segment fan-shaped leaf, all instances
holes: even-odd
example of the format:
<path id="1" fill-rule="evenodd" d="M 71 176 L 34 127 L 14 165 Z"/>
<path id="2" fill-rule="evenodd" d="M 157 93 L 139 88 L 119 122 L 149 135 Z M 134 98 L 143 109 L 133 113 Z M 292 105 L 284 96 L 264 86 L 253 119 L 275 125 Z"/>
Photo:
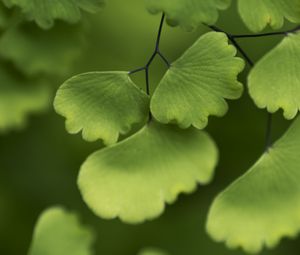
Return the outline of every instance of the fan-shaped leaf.
<path id="1" fill-rule="evenodd" d="M 53 26 L 54 20 L 58 19 L 66 21 L 72 23 L 79 21 L 81 17 L 81 10 L 87 11 L 92 13 L 98 11 L 104 4 L 104 0 L 2 0 L 8 7 L 17 6 L 21 8 L 23 13 L 27 15 L 29 19 L 35 20 L 38 25 L 43 28 L 47 29 Z"/>
<path id="2" fill-rule="evenodd" d="M 206 133 L 192 128 L 187 130 L 183 130 L 175 126 L 151 122 L 136 134 L 117 144 L 99 151 L 91 155 L 82 166 L 79 176 L 78 183 L 84 199 L 89 206 L 98 216 L 109 219 L 117 217 L 128 223 L 137 223 L 157 217 L 164 211 L 165 203 L 173 203 L 179 194 L 191 192 L 196 188 L 197 183 L 206 184 L 211 180 L 217 160 L 217 150 L 214 143 Z"/>
<path id="3" fill-rule="evenodd" d="M 276 47 L 259 61 L 249 75 L 249 93 L 259 108 L 267 108 L 268 111 L 272 113 L 276 112 L 279 108 L 283 108 L 285 118 L 290 119 L 294 118 L 300 108 L 300 33 L 296 34 L 290 34 Z"/>
<path id="4" fill-rule="evenodd" d="M 186 29 L 189 30 L 196 28 L 203 23 L 211 25 L 217 21 L 218 17 L 218 11 L 226 9 L 229 7 L 231 0 L 184 0 L 186 1 L 178 0 L 146 0 L 148 10 L 152 13 L 164 12 L 167 16 L 169 23 L 175 25 L 179 24 Z"/>
<path id="5" fill-rule="evenodd" d="M 87 228 L 81 225 L 76 215 L 72 213 L 67 212 L 63 209 L 58 207 L 54 207 L 47 210 L 41 215 L 39 219 L 35 228 L 33 238 L 30 249 L 28 255 L 64 255 L 68 254 L 77 255 L 91 255 L 92 253 L 91 246 L 94 239 L 92 232 Z"/>
<path id="6" fill-rule="evenodd" d="M 224 33 L 210 32 L 201 37 L 192 47 L 185 52 L 183 56 L 173 63 L 160 83 L 153 96 L 151 103 L 151 110 L 156 119 L 163 123 L 177 122 L 183 128 L 192 125 L 197 128 L 204 128 L 207 124 L 209 115 L 223 116 L 229 107 L 224 99 L 235 99 L 241 96 L 243 89 L 242 85 L 237 80 L 238 73 L 242 71 L 244 64 L 242 59 L 235 57 L 236 53 L 236 49 L 232 46 L 228 44 L 228 38 Z"/>
<path id="7" fill-rule="evenodd" d="M 277 29 L 283 26 L 285 18 L 291 22 L 298 23 L 300 22 L 300 1 L 298 0 L 238 0 L 238 6 L 239 12 L 243 20 L 250 30 L 254 32 L 258 32 L 264 29 L 268 25 L 275 29 Z"/>
<path id="8" fill-rule="evenodd" d="M 208 219 L 207 228 L 211 236 L 217 241 L 225 241 L 228 246 L 233 248 L 239 246 L 243 247 L 247 252 L 259 252 L 263 246 L 272 247 L 278 243 L 280 238 L 287 236 L 294 236 L 300 229 L 300 137 L 300 117 L 292 125 L 289 130 L 269 151 L 264 154 L 250 170 L 231 185 L 216 198 L 210 210 Z"/>
<path id="9" fill-rule="evenodd" d="M 125 134 L 129 132 L 132 125 L 137 124 L 143 125 L 147 121 L 149 110 L 149 100 L 147 95 L 132 82 L 127 72 L 92 72 L 79 75 L 72 78 L 65 82 L 58 91 L 55 100 L 54 105 L 57 112 L 66 118 L 66 127 L 69 132 L 73 134 L 80 132 L 82 129 L 83 138 L 88 141 L 94 141 L 101 138 L 107 146 L 118 141 L 119 134 Z"/>
<path id="10" fill-rule="evenodd" d="M 31 84 L 27 81 L 14 77 L 15 75 L 8 72 L 0 66 L 0 133 L 5 132 L 11 129 L 22 128 L 26 123 L 28 115 L 34 113 L 39 112 L 45 110 L 49 106 L 51 94 L 48 87 L 40 84 Z"/>
<path id="11" fill-rule="evenodd" d="M 21 70 L 28 75 L 35 75 L 40 73 L 44 74 L 65 75 L 68 73 L 74 62 L 80 55 L 83 43 L 82 32 L 79 26 L 73 26 L 61 24 L 50 30 L 45 31 L 40 29 L 34 25 L 28 24 L 22 24 L 21 26 L 8 29 L 2 36 L 0 40 L 0 56 L 11 61 Z"/>

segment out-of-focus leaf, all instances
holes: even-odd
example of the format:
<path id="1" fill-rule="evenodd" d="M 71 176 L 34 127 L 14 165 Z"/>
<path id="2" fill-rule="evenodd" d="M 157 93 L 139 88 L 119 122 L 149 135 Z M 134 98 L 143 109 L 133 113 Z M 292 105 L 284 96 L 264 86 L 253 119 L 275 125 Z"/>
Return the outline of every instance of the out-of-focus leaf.
<path id="1" fill-rule="evenodd" d="M 47 74 L 64 76 L 68 74 L 72 65 L 81 54 L 82 50 L 84 50 L 84 42 L 82 26 L 74 26 L 63 24 L 59 24 L 50 30 L 45 31 L 32 24 L 20 24 L 19 26 L 15 26 L 10 28 L 4 33 L 0 39 L 0 56 L 14 63 L 16 67 L 27 75 Z"/>
<path id="2" fill-rule="evenodd" d="M 89 255 L 93 254 L 91 247 L 94 240 L 94 236 L 90 229 L 81 225 L 76 215 L 66 211 L 62 208 L 58 207 L 54 207 L 47 210 L 40 216 L 35 228 L 31 245 L 29 250 L 28 255 L 64 255 L 68 254 L 73 255 Z"/>
<path id="3" fill-rule="evenodd" d="M 12 129 L 18 129 L 23 128 L 26 123 L 28 116 L 31 114 L 40 112 L 44 110 L 49 106 L 51 94 L 50 89 L 45 85 L 40 84 L 36 84 L 36 81 L 32 81 L 32 82 L 17 78 L 15 75 L 9 72 L 4 68 L 0 65 L 0 133 L 6 132 Z"/>
<path id="4" fill-rule="evenodd" d="M 194 29 L 203 23 L 211 25 L 217 21 L 218 17 L 218 11 L 226 9 L 229 7 L 231 0 L 146 0 L 148 10 L 152 13 L 164 12 L 166 15 L 169 23 L 173 25 L 179 25 L 188 30 Z"/>
<path id="5" fill-rule="evenodd" d="M 81 10 L 82 10 L 94 13 L 103 7 L 105 0 L 1 0 L 9 7 L 16 6 L 20 8 L 30 20 L 34 20 L 41 28 L 47 29 L 53 26 L 55 20 L 58 19 L 66 21 L 72 23 L 78 22 L 81 17 Z"/>

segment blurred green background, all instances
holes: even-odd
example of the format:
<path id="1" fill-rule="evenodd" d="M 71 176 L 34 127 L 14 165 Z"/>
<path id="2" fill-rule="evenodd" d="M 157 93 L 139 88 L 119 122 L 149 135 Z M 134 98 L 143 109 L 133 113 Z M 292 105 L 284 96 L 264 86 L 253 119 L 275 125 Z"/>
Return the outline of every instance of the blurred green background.
<path id="1" fill-rule="evenodd" d="M 39 214 L 45 209 L 54 205 L 62 205 L 71 210 L 78 212 L 83 222 L 93 227 L 98 236 L 95 248 L 97 255 L 135 255 L 141 248 L 152 246 L 164 249 L 172 255 L 226 255 L 243 254 L 241 250 L 234 251 L 228 250 L 224 245 L 213 242 L 205 232 L 206 215 L 213 198 L 225 187 L 248 169 L 263 152 L 266 124 L 266 111 L 258 110 L 246 93 L 241 99 L 230 103 L 230 110 L 224 118 L 211 118 L 207 129 L 212 135 L 218 144 L 221 156 L 214 180 L 208 187 L 200 187 L 193 195 L 181 195 L 175 204 L 167 207 L 165 212 L 159 219 L 140 225 L 133 226 L 124 224 L 117 220 L 106 221 L 94 216 L 83 202 L 76 184 L 77 175 L 81 164 L 89 154 L 102 146 L 100 142 L 88 143 L 82 140 L 80 135 L 70 135 L 65 131 L 63 119 L 55 113 L 50 104 L 48 111 L 30 117 L 25 127 L 20 130 L 1 133 L 0 138 L 0 255 L 22 255 L 27 253 L 35 223 Z M 159 15 L 153 16 L 146 11 L 143 0 L 110 0 L 105 9 L 99 13 L 92 15 L 85 14 L 80 25 L 69 25 L 57 23 L 55 29 L 60 26 L 61 37 L 47 45 L 51 54 L 62 42 L 72 49 L 83 38 L 81 46 L 72 51 L 72 67 L 58 75 L 54 72 L 64 69 L 70 60 L 53 62 L 54 70 L 51 76 L 41 74 L 38 78 L 51 85 L 53 93 L 64 80 L 75 74 L 96 70 L 131 70 L 144 65 L 152 52 L 160 19 Z M 183 53 L 199 36 L 208 30 L 204 27 L 189 33 L 177 28 L 165 26 L 162 34 L 161 50 L 171 62 Z M 241 44 L 255 62 L 279 41 L 280 37 L 272 38 L 260 38 L 240 39 Z M 231 9 L 221 13 L 218 26 L 231 33 L 249 33 L 242 23 L 233 4 Z M 285 254 L 296 254 L 300 249 L 300 239 L 283 241 L 276 249 L 261 253 L 274 255 Z M 151 88 L 153 91 L 166 69 L 162 62 L 158 60 L 151 66 Z M 290 123 L 284 121 L 279 113 L 274 117 L 273 140 L 277 139 Z M 51 33 L 51 31 L 44 32 L 31 23 L 29 29 L 34 36 L 40 33 Z M 136 74 L 134 79 L 140 87 L 145 87 L 143 74 Z M 14 69 L 16 67 L 9 61 L 3 60 L 4 68 Z M 247 68 L 239 78 L 246 85 Z M 20 52 L 29 51 L 26 61 L 30 63 L 30 48 L 23 47 Z M 72 36 L 70 30 L 77 30 L 81 39 Z M 44 41 L 39 36 L 35 43 L 40 46 Z M 10 115 L 14 109 L 8 108 L 4 114 Z M 17 42 L 13 51 L 19 47 Z"/>

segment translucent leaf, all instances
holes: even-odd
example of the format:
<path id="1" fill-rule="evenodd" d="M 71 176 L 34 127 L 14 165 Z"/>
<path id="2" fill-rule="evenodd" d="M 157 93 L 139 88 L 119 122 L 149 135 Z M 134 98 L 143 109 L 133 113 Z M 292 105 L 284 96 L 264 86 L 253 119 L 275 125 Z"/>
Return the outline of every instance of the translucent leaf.
<path id="1" fill-rule="evenodd" d="M 215 144 L 206 133 L 192 128 L 184 130 L 172 125 L 163 125 L 155 122 L 151 122 L 134 135 L 120 143 L 96 152 L 89 157 L 83 165 L 80 172 L 78 182 L 84 200 L 97 216 L 109 219 L 117 217 L 128 223 L 139 223 L 147 219 L 152 219 L 158 216 L 164 211 L 165 203 L 173 203 L 180 193 L 189 193 L 195 190 L 197 183 L 206 184 L 211 180 L 217 161 L 218 154 Z"/>
<path id="2" fill-rule="evenodd" d="M 29 19 L 35 20 L 35 21 L 41 28 L 47 29 L 53 26 L 54 20 L 58 19 L 66 21 L 72 23 L 79 21 L 81 17 L 81 10 L 87 11 L 92 13 L 98 11 L 104 4 L 104 0 L 2 0 L 8 7 L 17 6 L 21 8 L 23 13 L 27 15 Z"/>
<path id="3" fill-rule="evenodd" d="M 283 109 L 285 118 L 290 119 L 294 118 L 300 108 L 300 63 L 299 59 L 300 53 L 300 33 L 296 34 L 290 34 L 285 37 L 283 41 L 260 60 L 251 72 L 249 76 L 249 93 L 259 108 L 267 108 L 268 111 L 272 113 L 276 112 L 279 108 Z"/>
<path id="4" fill-rule="evenodd" d="M 298 0 L 238 0 L 238 6 L 239 12 L 243 20 L 250 30 L 254 32 L 258 32 L 264 29 L 268 24 L 274 29 L 278 29 L 282 27 L 284 23 L 285 18 L 291 22 L 296 23 L 300 23 L 300 1 Z"/>
<path id="5" fill-rule="evenodd" d="M 58 207 L 54 207 L 45 211 L 40 217 L 35 228 L 32 243 L 28 255 L 64 255 L 68 254 L 77 255 L 91 255 L 92 251 L 91 246 L 94 240 L 92 232 L 87 228 L 81 225 L 76 215 Z"/>
<path id="6" fill-rule="evenodd" d="M 231 0 L 184 0 L 186 1 L 178 0 L 146 0 L 148 10 L 152 13 L 164 12 L 165 13 L 170 24 L 176 25 L 178 24 L 188 30 L 196 28 L 203 23 L 212 25 L 217 21 L 218 17 L 218 11 L 227 9 L 229 7 Z"/>
<path id="7" fill-rule="evenodd" d="M 83 42 L 82 32 L 79 26 L 73 26 L 62 24 L 57 25 L 53 29 L 45 31 L 40 29 L 34 25 L 30 24 L 22 24 L 22 25 L 8 29 L 2 36 L 0 40 L 0 56 L 13 62 L 19 70 L 28 75 L 44 74 L 61 75 L 66 75 L 70 70 L 74 62 L 81 54 Z M 66 38 L 65 34 L 69 35 Z"/>
<path id="8" fill-rule="evenodd" d="M 31 84 L 23 79 L 19 79 L 15 77 L 15 75 L 8 72 L 0 66 L 0 133 L 6 132 L 12 129 L 16 129 L 23 128 L 26 123 L 29 114 L 37 113 L 44 110 L 49 106 L 51 94 L 48 87 L 40 84 Z"/>
<path id="9" fill-rule="evenodd" d="M 92 72 L 75 76 L 64 83 L 60 88 L 57 93 L 54 103 L 55 108 L 58 113 L 66 118 L 66 129 L 72 134 L 79 133 L 82 129 L 83 138 L 88 141 L 95 141 L 101 138 L 106 145 L 112 144 L 118 141 L 119 134 L 125 134 L 129 132 L 133 124 L 138 124 L 142 126 L 148 119 L 149 105 L 149 100 L 147 95 L 132 82 L 127 72 Z"/>
<path id="10" fill-rule="evenodd" d="M 236 99 L 241 96 L 243 89 L 242 85 L 237 80 L 237 75 L 243 70 L 244 62 L 242 59 L 235 57 L 236 53 L 236 49 L 232 46 L 228 44 L 228 38 L 224 33 L 211 32 L 200 37 L 196 43 L 185 52 L 183 56 L 173 63 L 160 83 L 153 96 L 151 103 L 151 110 L 156 119 L 163 123 L 177 122 L 183 128 L 193 125 L 194 127 L 202 129 L 207 125 L 209 115 L 222 116 L 227 112 L 228 106 L 225 99 Z"/>
<path id="11" fill-rule="evenodd" d="M 286 134 L 279 140 L 275 144 L 269 151 L 264 154 L 250 170 L 231 185 L 215 199 L 209 213 L 207 228 L 211 236 L 217 241 L 225 241 L 228 246 L 232 248 L 239 246 L 243 247 L 246 251 L 255 253 L 260 251 L 265 244 L 268 247 L 274 247 L 282 237 L 290 237 L 295 236 L 300 229 L 300 152 L 300 118 L 297 118 Z"/>
<path id="12" fill-rule="evenodd" d="M 161 250 L 156 248 L 148 248 L 143 250 L 137 255 L 168 255 L 168 254 Z"/>

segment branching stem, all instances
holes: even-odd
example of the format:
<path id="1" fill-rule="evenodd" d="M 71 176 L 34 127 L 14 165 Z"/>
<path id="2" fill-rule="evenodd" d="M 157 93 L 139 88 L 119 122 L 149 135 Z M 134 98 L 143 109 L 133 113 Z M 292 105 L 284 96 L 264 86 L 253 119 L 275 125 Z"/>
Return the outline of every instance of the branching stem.
<path id="1" fill-rule="evenodd" d="M 287 35 L 290 33 L 294 33 L 300 30 L 300 25 L 295 28 L 291 30 L 278 32 L 259 34 L 239 35 L 233 35 L 215 26 L 208 26 L 208 27 L 217 32 L 222 32 L 226 34 L 228 38 L 231 42 L 237 49 L 247 62 L 251 68 L 254 66 L 254 63 L 249 56 L 236 40 L 236 39 L 241 38 L 251 38 L 268 36 L 281 35 Z M 271 113 L 267 113 L 267 123 L 266 127 L 265 144 L 265 151 L 268 151 L 272 143 L 272 115 Z"/>
<path id="2" fill-rule="evenodd" d="M 146 92 L 149 96 L 150 94 L 150 88 L 149 73 L 149 69 L 153 61 L 157 55 L 162 59 L 169 69 L 170 65 L 170 63 L 165 56 L 161 53 L 160 48 L 160 44 L 162 31 L 165 18 L 165 14 L 162 14 L 162 15 L 158 31 L 157 39 L 156 40 L 155 47 L 154 51 L 151 56 L 147 62 L 145 66 L 138 68 L 128 73 L 130 74 L 134 74 L 141 71 L 145 71 L 146 85 Z"/>

